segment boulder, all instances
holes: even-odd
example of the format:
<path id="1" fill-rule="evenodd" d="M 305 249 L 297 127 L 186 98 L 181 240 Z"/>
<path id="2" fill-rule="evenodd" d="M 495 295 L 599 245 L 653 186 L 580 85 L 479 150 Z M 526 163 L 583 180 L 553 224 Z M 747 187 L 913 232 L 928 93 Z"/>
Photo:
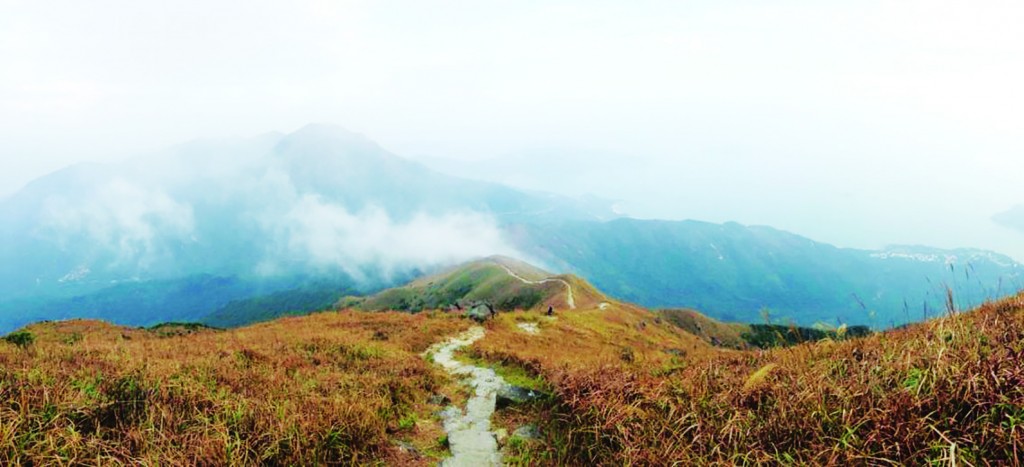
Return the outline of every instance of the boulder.
<path id="1" fill-rule="evenodd" d="M 511 436 L 526 440 L 533 440 L 540 439 L 541 435 L 540 431 L 536 425 L 532 424 L 529 424 L 518 427 Z"/>
<path id="2" fill-rule="evenodd" d="M 484 322 L 491 317 L 491 312 L 489 308 L 485 305 L 478 305 L 466 311 L 465 315 L 470 318 L 480 323 Z"/>
<path id="3" fill-rule="evenodd" d="M 496 396 L 496 409 L 502 409 L 512 405 L 516 405 L 538 401 L 549 397 L 549 395 L 539 391 L 523 387 L 510 385 L 505 385 L 498 390 Z"/>

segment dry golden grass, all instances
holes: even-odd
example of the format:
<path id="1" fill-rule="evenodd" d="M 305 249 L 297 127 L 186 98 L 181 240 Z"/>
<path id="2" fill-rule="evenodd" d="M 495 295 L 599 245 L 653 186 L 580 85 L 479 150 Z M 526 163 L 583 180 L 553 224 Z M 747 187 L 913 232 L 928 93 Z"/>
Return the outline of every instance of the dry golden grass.
<path id="1" fill-rule="evenodd" d="M 1024 294 L 965 313 L 851 341 L 810 343 L 769 351 L 729 351 L 697 346 L 684 357 L 667 360 L 655 350 L 673 341 L 687 349 L 685 337 L 674 340 L 657 327 L 638 330 L 634 323 L 644 315 L 624 310 L 598 319 L 592 311 L 560 314 L 559 321 L 542 327 L 544 338 L 509 332 L 508 320 L 535 318 L 507 314 L 491 326 L 492 335 L 476 344 L 480 354 L 529 367 L 556 389 L 553 402 L 536 410 L 548 442 L 523 446 L 515 460 L 525 464 L 650 465 L 812 464 L 817 465 L 918 465 L 934 463 L 965 465 L 1020 465 L 1024 458 L 1024 299 Z M 614 358 L 615 349 L 633 348 L 632 358 Z"/>
<path id="2" fill-rule="evenodd" d="M 487 322 L 488 335 L 474 344 L 469 353 L 476 358 L 522 369 L 544 381 L 543 389 L 554 389 L 556 398 L 547 403 L 512 408 L 498 412 L 494 425 L 511 431 L 522 424 L 540 422 L 548 442 L 511 445 L 506 448 L 506 462 L 515 465 L 555 464 L 562 465 L 587 465 L 596 459 L 571 453 L 559 448 L 561 435 L 553 422 L 567 415 L 561 412 L 569 394 L 562 390 L 563 375 L 587 374 L 590 369 L 599 368 L 612 373 L 663 373 L 673 371 L 685 362 L 706 359 L 728 350 L 718 349 L 641 308 L 606 300 L 601 297 L 585 293 L 581 308 L 576 310 L 559 310 L 554 317 L 548 317 L 540 310 L 499 314 L 494 320 Z M 538 324 L 539 334 L 533 335 L 523 331 L 516 325 L 529 322 Z M 620 403 L 611 403 L 608 407 L 618 407 Z"/>
<path id="3" fill-rule="evenodd" d="M 750 330 L 750 326 L 746 324 L 721 322 L 713 319 L 694 310 L 686 309 L 665 309 L 656 311 L 658 316 L 710 343 L 715 342 L 720 346 L 738 349 L 745 349 L 750 347 L 742 335 Z"/>
<path id="4" fill-rule="evenodd" d="M 467 327 L 467 322 L 440 315 L 384 313 L 375 314 L 340 312 L 285 319 L 221 333 L 208 330 L 168 337 L 152 331 L 124 328 L 90 320 L 39 324 L 28 327 L 37 340 L 26 348 L 0 343 L 0 464 L 74 465 L 80 464 L 206 465 L 400 463 L 412 462 L 391 444 L 394 439 L 408 439 L 428 455 L 442 432 L 430 418 L 429 396 L 450 382 L 446 376 L 419 356 L 429 345 Z"/>
<path id="5" fill-rule="evenodd" d="M 469 348 L 469 357 L 517 369 L 519 380 L 537 380 L 555 396 L 546 402 L 503 410 L 496 415 L 495 426 L 508 429 L 538 421 L 544 442 L 508 441 L 506 460 L 517 465 L 732 465 L 736 464 L 911 465 L 954 462 L 959 465 L 1020 465 L 1024 458 L 1024 295 L 982 306 L 977 310 L 859 339 L 815 342 L 767 351 L 720 349 L 643 309 L 613 302 L 581 288 L 578 310 L 558 310 L 552 319 L 539 310 L 503 313 L 487 323 L 488 335 Z M 231 331 L 170 328 L 161 333 L 83 320 L 30 326 L 36 342 L 23 347 L 0 343 L 0 464 L 140 464 L 209 465 L 382 463 L 396 465 L 435 462 L 444 452 L 438 441 L 443 435 L 426 400 L 441 391 L 460 403 L 454 382 L 419 356 L 428 346 L 466 329 L 470 322 L 442 313 L 403 314 L 340 312 L 284 319 Z M 391 444 L 398 439 L 410 441 L 426 456 L 411 458 Z M 533 336 L 516 325 L 535 322 L 541 333 Z"/>
<path id="6" fill-rule="evenodd" d="M 608 302 L 606 308 L 600 309 L 595 301 L 592 308 L 557 312 L 553 318 L 546 317 L 540 310 L 499 314 L 496 319 L 487 323 L 488 336 L 474 344 L 474 351 L 490 359 L 499 360 L 515 359 L 519 364 L 532 368 L 550 367 L 587 368 L 606 365 L 639 368 L 657 367 L 685 357 L 691 359 L 718 352 L 701 339 L 659 319 L 644 309 L 623 304 Z M 516 326 L 523 322 L 536 322 L 540 330 L 538 335 L 527 334 Z"/>

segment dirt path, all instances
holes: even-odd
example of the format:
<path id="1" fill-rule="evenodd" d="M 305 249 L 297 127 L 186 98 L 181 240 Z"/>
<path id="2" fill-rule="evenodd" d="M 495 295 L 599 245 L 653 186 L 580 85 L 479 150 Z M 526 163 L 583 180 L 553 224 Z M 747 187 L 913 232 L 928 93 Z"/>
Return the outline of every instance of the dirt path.
<path id="1" fill-rule="evenodd" d="M 469 385 L 475 389 L 464 410 L 451 406 L 445 409 L 441 414 L 452 457 L 442 461 L 442 466 L 498 466 L 502 465 L 495 434 L 491 430 L 490 419 L 494 412 L 497 391 L 507 383 L 492 370 L 463 363 L 454 358 L 454 352 L 484 337 L 485 333 L 484 328 L 476 326 L 461 334 L 431 348 L 428 353 L 433 352 L 433 361 L 452 374 L 462 376 Z"/>
<path id="2" fill-rule="evenodd" d="M 554 278 L 550 278 L 537 281 L 528 280 L 520 276 L 505 265 L 500 266 L 511 276 L 527 284 L 537 285 L 550 282 L 558 282 L 564 284 L 567 290 L 567 306 L 571 309 L 576 309 L 572 286 L 568 282 L 562 279 Z"/>

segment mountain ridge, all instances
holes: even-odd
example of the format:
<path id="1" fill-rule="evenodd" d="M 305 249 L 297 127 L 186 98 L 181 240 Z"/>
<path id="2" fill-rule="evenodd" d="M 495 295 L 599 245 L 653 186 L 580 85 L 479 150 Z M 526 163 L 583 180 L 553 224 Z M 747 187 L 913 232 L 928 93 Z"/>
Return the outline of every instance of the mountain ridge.
<path id="1" fill-rule="evenodd" d="M 891 257 L 877 251 L 841 248 L 769 227 L 749 227 L 736 223 L 716 224 L 698 221 L 639 220 L 627 218 L 598 223 L 571 221 L 540 226 L 520 224 L 512 229 L 516 245 L 527 255 L 589 279 L 599 288 L 617 298 L 650 307 L 677 307 L 698 309 L 722 320 L 757 322 L 766 307 L 778 317 L 808 326 L 816 322 L 867 324 L 883 327 L 917 320 L 943 311 L 947 286 L 955 294 L 959 306 L 967 308 L 1024 288 L 1024 267 L 1002 254 L 983 252 L 952 262 L 923 262 L 913 259 L 914 248 L 902 247 L 903 256 Z M 922 249 L 919 254 L 954 256 L 959 252 L 977 252 L 981 250 L 942 250 Z"/>
<path id="2" fill-rule="evenodd" d="M 912 263 L 913 254 L 957 254 L 937 250 L 927 253 L 910 252 L 911 257 L 871 258 L 885 253 L 842 249 L 766 226 L 620 218 L 602 201 L 573 199 L 447 176 L 389 152 L 365 136 L 332 125 L 309 125 L 290 134 L 265 134 L 247 140 L 194 140 L 147 159 L 132 160 L 123 164 L 80 164 L 34 181 L 12 197 L 0 200 L 0 310 L 20 310 L 31 317 L 71 299 L 91 300 L 108 289 L 147 281 L 176 281 L 201 274 L 256 283 L 264 279 L 345 274 L 366 292 L 400 284 L 404 279 L 494 253 L 529 258 L 559 272 L 573 273 L 592 282 L 611 297 L 654 307 L 690 307 L 727 321 L 755 321 L 763 307 L 780 318 L 808 325 L 819 321 L 870 324 L 880 327 L 915 321 L 941 311 L 948 284 L 964 308 L 1022 287 L 1020 265 L 997 254 L 979 255 L 977 261 L 959 258 L 952 271 L 942 262 Z M 10 328 L 10 317 L 0 317 L 0 328 Z M 160 321 L 160 317 L 133 318 L 132 322 Z M 223 299 L 248 300 L 225 291 Z M 284 297 L 263 304 L 293 301 Z"/>
<path id="3" fill-rule="evenodd" d="M 502 256 L 492 256 L 461 264 L 414 280 L 405 285 L 390 289 L 365 298 L 349 298 L 338 306 L 353 306 L 365 311 L 378 311 L 391 310 L 416 312 L 432 309 L 463 309 L 485 304 L 495 311 L 542 310 L 549 307 L 560 310 L 574 309 L 578 306 L 588 306 L 608 300 L 583 280 L 572 276 L 551 274 L 522 261 Z"/>

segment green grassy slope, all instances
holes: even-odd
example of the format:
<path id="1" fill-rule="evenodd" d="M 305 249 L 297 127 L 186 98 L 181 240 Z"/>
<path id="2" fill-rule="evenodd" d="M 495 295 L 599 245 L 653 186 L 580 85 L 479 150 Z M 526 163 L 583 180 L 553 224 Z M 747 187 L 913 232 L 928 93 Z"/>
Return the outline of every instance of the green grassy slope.
<path id="1" fill-rule="evenodd" d="M 540 283 L 529 283 L 525 281 L 540 281 L 552 276 L 546 272 L 522 262 L 502 257 L 491 257 L 442 271 L 436 274 L 416 280 L 405 286 L 387 290 L 364 299 L 356 299 L 349 297 L 341 302 L 341 306 L 353 306 L 366 311 L 399 310 L 416 312 L 423 310 L 448 308 L 455 305 L 465 306 L 475 302 L 486 302 L 503 311 L 551 306 L 563 309 L 566 305 L 566 285 L 556 280 Z"/>

